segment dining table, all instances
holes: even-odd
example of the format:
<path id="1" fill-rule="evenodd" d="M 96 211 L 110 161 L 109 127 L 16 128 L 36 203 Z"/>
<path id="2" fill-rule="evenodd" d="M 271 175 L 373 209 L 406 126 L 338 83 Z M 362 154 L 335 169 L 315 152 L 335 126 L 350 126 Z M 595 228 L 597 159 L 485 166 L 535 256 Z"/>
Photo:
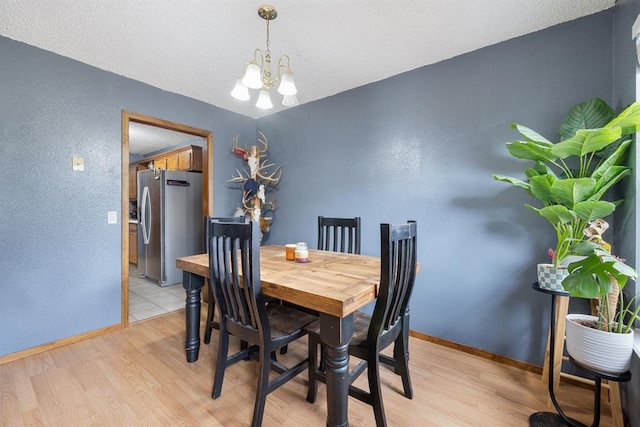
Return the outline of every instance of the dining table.
<path id="1" fill-rule="evenodd" d="M 307 262 L 286 261 L 284 245 L 266 245 L 260 247 L 260 273 L 262 288 L 264 296 L 278 299 L 317 311 L 320 319 L 320 335 L 325 347 L 326 390 L 327 402 L 327 426 L 348 426 L 349 362 L 348 346 L 353 333 L 353 313 L 376 299 L 380 276 L 380 257 L 310 249 Z M 208 255 L 206 253 L 177 258 L 176 266 L 183 271 L 183 286 L 186 292 L 186 332 L 185 347 L 187 362 L 197 362 L 200 344 L 200 326 L 201 290 L 209 274 Z"/>

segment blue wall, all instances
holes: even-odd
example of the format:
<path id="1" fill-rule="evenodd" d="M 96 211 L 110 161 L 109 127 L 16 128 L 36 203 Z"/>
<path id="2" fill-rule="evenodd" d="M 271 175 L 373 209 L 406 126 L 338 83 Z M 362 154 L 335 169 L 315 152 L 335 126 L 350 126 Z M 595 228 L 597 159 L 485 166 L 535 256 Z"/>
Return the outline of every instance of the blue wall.
<path id="1" fill-rule="evenodd" d="M 1 119 L 2 149 L 0 177 L 13 184 L 3 186 L 0 219 L 1 290 L 13 298 L 0 300 L 0 356 L 120 322 L 120 226 L 106 225 L 106 211 L 120 209 L 120 112 L 124 109 L 214 131 L 214 196 L 215 214 L 231 214 L 241 195 L 226 182 L 242 163 L 230 153 L 231 138 L 240 131 L 242 144 L 253 145 L 256 127 L 269 137 L 269 160 L 284 167 L 275 220 L 265 243 L 283 243 L 304 240 L 315 246 L 316 215 L 360 215 L 363 220 L 363 253 L 377 254 L 379 250 L 379 222 L 418 220 L 421 268 L 412 305 L 412 329 L 512 358 L 541 365 L 546 337 L 549 300 L 531 290 L 537 262 L 545 261 L 553 238 L 549 225 L 522 206 L 531 200 L 518 190 L 493 180 L 491 173 L 520 175 L 524 164 L 510 158 L 504 144 L 518 136 L 509 127 L 514 120 L 553 138 L 569 106 L 596 95 L 611 101 L 613 92 L 613 11 L 606 11 L 263 118 L 255 121 L 203 103 L 179 96 L 4 38 L 0 38 Z M 72 173 L 70 163 L 73 155 L 85 157 L 86 173 Z"/>
<path id="2" fill-rule="evenodd" d="M 0 141 L 0 178 L 2 182 L 0 210 L 0 316 L 0 356 L 64 338 L 121 323 L 121 225 L 107 225 L 107 211 L 121 211 L 121 110 L 127 110 L 214 131 L 214 210 L 221 215 L 231 214 L 236 203 L 235 196 L 226 189 L 228 178 L 237 166 L 236 159 L 231 153 L 231 141 L 236 132 L 255 135 L 255 120 L 191 99 L 166 92 L 0 36 Z M 72 172 L 71 156 L 84 156 L 86 172 Z"/>
<path id="3" fill-rule="evenodd" d="M 279 205 L 270 238 L 272 242 L 283 243 L 304 240 L 316 245 L 315 227 L 317 215 L 363 217 L 362 251 L 371 254 L 379 254 L 379 223 L 417 220 L 419 233 L 419 260 L 421 267 L 412 298 L 411 328 L 417 331 L 542 366 L 549 315 L 549 296 L 534 292 L 529 285 L 536 280 L 535 263 L 548 261 L 547 252 L 555 235 L 550 225 L 522 205 L 536 202 L 517 189 L 493 180 L 492 173 L 523 177 L 525 163 L 511 158 L 504 145 L 519 135 L 509 127 L 512 121 L 524 124 L 557 141 L 559 126 L 570 106 L 597 95 L 610 101 L 612 93 L 612 11 L 608 11 L 497 45 L 308 104 L 258 120 L 258 128 L 275 142 L 271 156 L 286 166 L 278 195 Z"/>

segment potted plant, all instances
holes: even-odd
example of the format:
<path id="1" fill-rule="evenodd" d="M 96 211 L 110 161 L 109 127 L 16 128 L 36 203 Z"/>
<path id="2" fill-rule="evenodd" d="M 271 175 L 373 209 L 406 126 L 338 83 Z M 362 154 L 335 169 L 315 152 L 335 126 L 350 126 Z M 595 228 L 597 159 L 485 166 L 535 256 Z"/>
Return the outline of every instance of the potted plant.
<path id="1" fill-rule="evenodd" d="M 585 256 L 581 260 L 568 264 L 569 275 L 562 281 L 563 288 L 574 297 L 597 299 L 596 315 L 567 314 L 566 339 L 567 351 L 577 362 L 591 369 L 611 374 L 619 374 L 629 369 L 633 350 L 634 336 L 633 324 L 636 319 L 640 320 L 640 305 L 634 310 L 635 297 L 625 303 L 623 290 L 629 279 L 636 280 L 638 273 L 621 259 L 611 254 L 606 244 L 583 241 L 573 247 L 574 253 Z M 617 297 L 617 303 L 609 300 Z"/>
<path id="2" fill-rule="evenodd" d="M 554 143 L 533 130 L 516 123 L 511 124 L 524 138 L 506 144 L 509 153 L 515 158 L 533 161 L 533 166 L 524 169 L 526 180 L 502 175 L 494 174 L 493 178 L 524 189 L 541 203 L 538 207 L 528 204 L 524 205 L 547 220 L 556 232 L 556 248 L 550 252 L 554 255 L 553 264 L 538 264 L 538 277 L 540 286 L 555 290 L 562 290 L 561 282 L 567 273 L 562 263 L 572 252 L 572 248 L 584 239 L 583 231 L 592 220 L 608 217 L 622 200 L 612 202 L 604 199 L 605 194 L 615 184 L 630 173 L 630 168 L 623 165 L 626 152 L 631 143 L 631 135 L 640 125 L 640 102 L 636 102 L 617 115 L 605 101 L 599 98 L 594 98 L 571 107 L 560 129 L 560 142 Z"/>

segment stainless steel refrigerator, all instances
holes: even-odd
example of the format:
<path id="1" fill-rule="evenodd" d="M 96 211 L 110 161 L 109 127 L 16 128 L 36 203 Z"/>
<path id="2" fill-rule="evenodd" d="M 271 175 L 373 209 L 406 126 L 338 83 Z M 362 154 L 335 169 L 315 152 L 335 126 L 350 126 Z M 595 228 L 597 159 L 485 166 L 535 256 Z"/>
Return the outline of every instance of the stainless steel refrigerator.
<path id="1" fill-rule="evenodd" d="M 203 223 L 202 210 L 202 173 L 155 169 L 137 172 L 138 228 L 138 268 L 140 277 L 145 277 L 161 286 L 167 286 L 182 282 L 182 271 L 176 268 L 176 258 L 196 254 L 202 252 L 201 244 Z"/>

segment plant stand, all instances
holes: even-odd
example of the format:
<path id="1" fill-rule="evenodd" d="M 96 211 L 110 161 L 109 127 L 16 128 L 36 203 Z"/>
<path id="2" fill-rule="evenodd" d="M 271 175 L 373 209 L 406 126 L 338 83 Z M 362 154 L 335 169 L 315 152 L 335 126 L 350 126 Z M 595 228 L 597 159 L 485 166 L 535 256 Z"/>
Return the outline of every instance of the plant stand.
<path id="1" fill-rule="evenodd" d="M 564 334 L 558 334 L 558 321 L 565 318 L 568 307 L 568 293 L 540 288 L 537 282 L 532 284 L 532 288 L 537 291 L 552 295 L 551 312 L 551 318 L 549 334 L 548 347 L 545 357 L 545 368 L 542 372 L 548 374 L 547 381 L 550 399 L 557 412 L 537 412 L 531 415 L 529 419 L 530 426 L 535 427 L 568 426 L 575 426 L 584 427 L 585 425 L 566 416 L 560 407 L 555 396 L 554 385 L 559 383 L 560 370 L 564 340 Z M 631 375 L 630 371 L 617 375 L 605 374 L 591 370 L 582 366 L 570 359 L 572 363 L 589 376 L 594 378 L 594 414 L 592 427 L 598 427 L 600 420 L 601 392 L 603 379 L 609 383 L 614 382 L 616 393 L 610 392 L 610 396 L 617 395 L 617 404 L 615 410 L 620 412 L 620 419 L 622 418 L 618 383 L 630 381 Z M 614 407 L 612 398 L 612 416 L 614 420 L 614 425 L 617 425 L 614 415 Z M 556 304 L 556 297 L 567 301 Z M 565 310 L 564 315 L 559 311 Z M 560 364 L 555 361 L 560 359 Z"/>
<path id="2" fill-rule="evenodd" d="M 566 316 L 568 312 L 569 300 L 569 294 L 565 292 L 559 292 L 553 296 L 556 302 L 555 317 L 555 327 L 554 352 L 553 357 L 550 357 L 551 329 L 550 326 L 549 331 L 541 380 L 545 384 L 549 384 L 549 361 L 554 360 L 553 373 L 553 384 L 554 390 L 558 390 L 560 386 L 560 378 L 564 377 L 574 381 L 590 385 L 594 385 L 594 381 L 587 378 L 562 371 L 562 361 L 570 359 L 563 354 L 565 340 L 566 322 Z M 622 411 L 621 399 L 619 383 L 605 380 L 602 386 L 608 393 L 607 397 L 610 404 L 613 427 L 624 427 L 624 419 Z M 553 404 L 549 396 L 548 399 L 548 407 L 552 408 Z"/>
<path id="3" fill-rule="evenodd" d="M 561 376 L 566 376 L 573 379 L 577 379 L 575 375 L 563 372 L 562 371 L 563 354 L 566 328 L 566 315 L 568 311 L 569 302 L 570 298 L 568 293 L 559 291 L 551 297 L 555 300 L 555 323 L 554 354 L 550 358 L 551 338 L 552 340 L 551 325 L 549 329 L 544 361 L 542 379 L 543 384 L 548 384 L 549 380 L 549 362 L 552 358 L 554 362 L 553 370 L 554 372 L 553 379 L 555 389 L 559 389 Z M 550 399 L 549 406 L 552 406 Z M 582 377 L 578 380 L 584 380 Z"/>

